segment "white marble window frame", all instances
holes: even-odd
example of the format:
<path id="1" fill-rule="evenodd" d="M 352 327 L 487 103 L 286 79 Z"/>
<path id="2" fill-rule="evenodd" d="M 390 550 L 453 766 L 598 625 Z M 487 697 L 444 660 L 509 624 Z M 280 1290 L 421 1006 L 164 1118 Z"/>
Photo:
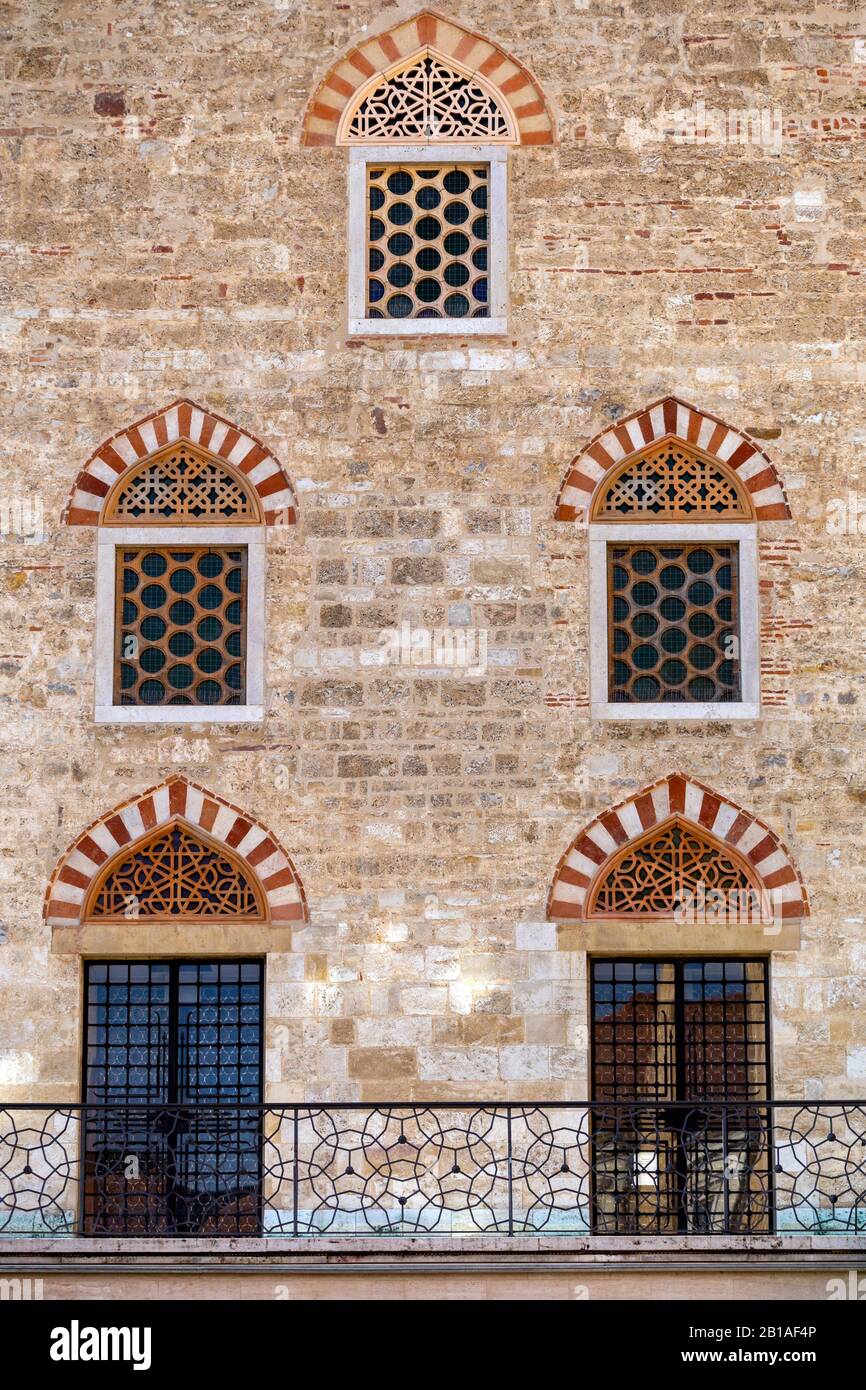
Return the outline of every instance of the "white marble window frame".
<path id="1" fill-rule="evenodd" d="M 507 333 L 508 293 L 508 255 L 507 148 L 500 145 L 459 144 L 404 144 L 352 147 L 349 152 L 348 233 L 348 332 L 350 336 L 489 336 Z M 426 163 L 438 164 L 479 162 L 490 165 L 489 247 L 488 278 L 489 286 L 488 317 L 483 319 L 373 319 L 366 317 L 367 243 L 367 165 L 372 164 Z"/>
<path id="2" fill-rule="evenodd" d="M 590 692 L 591 717 L 603 720 L 661 720 L 665 721 L 755 719 L 760 718 L 760 658 L 759 635 L 758 545 L 756 522 L 717 524 L 619 524 L 595 523 L 588 527 L 589 565 L 589 600 Z M 742 701 L 728 703 L 675 703 L 652 702 L 636 704 L 616 703 L 608 700 L 608 628 L 607 549 L 610 544 L 641 541 L 674 544 L 702 541 L 706 543 L 736 542 L 738 546 L 738 588 Z"/>
<path id="3" fill-rule="evenodd" d="M 265 580 L 266 528 L 262 526 L 147 526 L 129 527 L 99 527 L 97 533 L 97 601 L 95 643 L 95 722 L 102 724 L 179 724 L 259 722 L 264 718 Z M 195 545 L 233 546 L 247 548 L 246 686 L 247 704 L 235 706 L 126 706 L 113 703 L 116 604 L 116 552 L 120 549 L 147 546 L 185 547 Z"/>

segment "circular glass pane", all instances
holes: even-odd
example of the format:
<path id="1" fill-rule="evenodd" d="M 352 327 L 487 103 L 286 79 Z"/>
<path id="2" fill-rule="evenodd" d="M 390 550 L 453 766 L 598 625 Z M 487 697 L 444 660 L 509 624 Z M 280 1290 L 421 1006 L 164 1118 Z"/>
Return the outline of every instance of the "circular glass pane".
<path id="1" fill-rule="evenodd" d="M 430 303 L 438 298 L 441 292 L 441 288 L 438 282 L 432 278 L 424 278 L 419 281 L 416 287 L 416 294 L 419 300 L 426 303 Z"/>
<path id="2" fill-rule="evenodd" d="M 220 685 L 216 682 L 209 680 L 200 682 L 196 690 L 197 701 L 202 704 L 215 704 L 219 702 L 221 697 L 221 692 Z"/>
<path id="3" fill-rule="evenodd" d="M 443 184 L 447 192 L 451 194 L 459 194 L 465 192 L 469 185 L 469 178 L 465 171 L 456 169 L 448 172 L 443 179 Z"/>
<path id="4" fill-rule="evenodd" d="M 406 294 L 395 294 L 389 300 L 387 306 L 389 316 L 399 319 L 409 317 L 412 311 L 413 304 L 411 299 Z"/>
<path id="5" fill-rule="evenodd" d="M 469 302 L 465 295 L 461 293 L 453 293 L 446 298 L 444 305 L 445 314 L 449 317 L 459 317 L 466 316 L 469 310 Z"/>
<path id="6" fill-rule="evenodd" d="M 440 234 L 441 230 L 441 225 L 437 218 L 428 215 L 419 219 L 415 229 L 416 233 L 422 240 L 429 241 L 435 240 Z"/>
<path id="7" fill-rule="evenodd" d="M 388 189 L 394 194 L 400 196 L 404 195 L 412 189 L 413 185 L 413 180 L 411 174 L 406 170 L 395 170 L 390 174 L 387 180 Z"/>
<path id="8" fill-rule="evenodd" d="M 716 658 L 716 653 L 708 646 L 704 644 L 696 644 L 689 650 L 689 660 L 694 669 L 701 671 L 709 670 L 715 662 Z"/>
<path id="9" fill-rule="evenodd" d="M 686 613 L 686 605 L 681 599 L 673 597 L 665 597 L 660 606 L 660 611 L 663 618 L 669 622 L 680 622 Z"/>
<path id="10" fill-rule="evenodd" d="M 168 644 L 169 650 L 172 655 L 179 658 L 188 657 L 192 652 L 195 645 L 194 639 L 190 633 L 185 631 L 174 633 L 171 637 Z"/>
<path id="11" fill-rule="evenodd" d="M 444 249 L 448 255 L 457 257 L 465 255 L 469 248 L 469 239 L 463 232 L 450 232 L 444 239 Z"/>
<path id="12" fill-rule="evenodd" d="M 413 275 L 412 267 L 407 262 L 401 262 L 391 266 L 388 271 L 387 276 L 389 282 L 394 288 L 403 289 L 411 282 Z"/>
<path id="13" fill-rule="evenodd" d="M 155 578 L 161 577 L 164 573 L 167 567 L 167 562 L 164 556 L 156 552 L 152 552 L 145 555 L 142 561 L 142 570 L 148 577 Z"/>
<path id="14" fill-rule="evenodd" d="M 389 238 L 388 243 L 388 248 L 391 254 L 396 257 L 405 257 L 410 253 L 413 247 L 413 240 L 407 233 L 396 233 Z"/>
<path id="15" fill-rule="evenodd" d="M 456 288 L 463 286 L 469 280 L 470 274 L 469 268 L 463 262 L 451 262 L 446 267 L 444 273 L 444 279 L 449 286 Z"/>
<path id="16" fill-rule="evenodd" d="M 170 582 L 171 587 L 176 593 L 183 594 L 189 593 L 195 586 L 196 580 L 192 571 L 188 569 L 178 569 L 171 575 Z"/>
<path id="17" fill-rule="evenodd" d="M 705 606 L 712 602 L 713 596 L 713 590 L 710 584 L 702 580 L 698 580 L 690 584 L 688 590 L 688 595 L 690 602 L 696 606 Z"/>
<path id="18" fill-rule="evenodd" d="M 159 641 L 163 636 L 166 630 L 166 623 L 161 617 L 154 615 L 148 615 L 143 621 L 141 627 L 142 636 L 149 642 Z"/>
<path id="19" fill-rule="evenodd" d="M 690 552 L 687 561 L 688 567 L 692 573 L 699 575 L 707 574 L 713 569 L 713 557 L 709 551 L 701 549 Z"/>
<path id="20" fill-rule="evenodd" d="M 668 590 L 674 590 L 680 588 L 684 584 L 686 576 L 684 571 L 678 566 L 674 565 L 667 565 L 662 570 L 659 577 L 662 585 Z"/>
<path id="21" fill-rule="evenodd" d="M 161 682 L 154 679 L 143 681 L 139 689 L 139 698 L 142 704 L 156 704 L 161 702 L 165 695 L 165 688 Z"/>
<path id="22" fill-rule="evenodd" d="M 648 676 L 641 676 L 635 680 L 633 687 L 633 692 L 636 699 L 642 702 L 654 701 L 658 699 L 660 689 L 658 681 L 654 677 Z"/>
<path id="23" fill-rule="evenodd" d="M 642 612 L 635 615 L 632 622 L 632 627 L 636 636 L 643 638 L 651 637 L 655 634 L 659 626 L 658 621 L 652 613 Z"/>
<path id="24" fill-rule="evenodd" d="M 211 610 L 219 608 L 223 601 L 223 596 L 219 588 L 214 585 L 207 585 L 201 591 L 198 597 L 199 604 L 206 610 Z"/>
<path id="25" fill-rule="evenodd" d="M 633 601 L 637 606 L 646 607 L 652 605 L 656 600 L 658 596 L 658 591 L 654 585 L 647 581 L 639 581 L 633 585 L 631 592 Z"/>
<path id="26" fill-rule="evenodd" d="M 221 653 L 215 648 L 206 648 L 198 654 L 196 661 L 200 671 L 206 674 L 212 674 L 219 670 L 223 663 L 223 658 Z"/>
<path id="27" fill-rule="evenodd" d="M 439 191 L 434 186 L 422 186 L 416 194 L 415 200 L 417 205 L 423 210 L 428 211 L 437 207 L 441 199 Z"/>
<path id="28" fill-rule="evenodd" d="M 174 602 L 169 610 L 169 617 L 173 624 L 180 626 L 190 623 L 195 615 L 195 611 L 191 603 L 185 600 L 182 600 Z"/>
<path id="29" fill-rule="evenodd" d="M 632 566 L 635 572 L 641 575 L 646 575 L 651 573 L 655 569 L 657 562 L 657 558 L 651 551 L 645 550 L 641 550 L 634 553 L 632 557 Z"/>
<path id="30" fill-rule="evenodd" d="M 141 601 L 148 609 L 155 609 L 160 607 L 166 602 L 167 596 L 166 590 L 160 585 L 156 584 L 150 584 L 143 589 L 141 595 Z"/>
<path id="31" fill-rule="evenodd" d="M 224 565 L 224 561 L 221 556 L 213 552 L 207 552 L 199 558 L 197 566 L 200 576 L 207 578 L 214 578 L 222 572 Z"/>
<path id="32" fill-rule="evenodd" d="M 697 638 L 707 638 L 712 634 L 715 628 L 715 624 L 713 619 L 709 613 L 704 612 L 700 612 L 692 615 L 689 620 L 689 629 L 692 635 Z"/>
<path id="33" fill-rule="evenodd" d="M 680 653 L 686 645 L 687 640 L 685 635 L 679 628 L 668 628 L 663 634 L 661 640 L 661 645 L 665 652 L 672 654 Z"/>
<path id="34" fill-rule="evenodd" d="M 659 661 L 659 654 L 655 647 L 649 644 L 643 644 L 636 647 L 633 653 L 632 658 L 634 665 L 640 670 L 648 670 L 653 668 Z"/>
<path id="35" fill-rule="evenodd" d="M 221 635 L 223 630 L 223 626 L 219 619 L 213 616 L 209 616 L 201 620 L 197 626 L 197 632 L 200 638 L 205 641 L 211 643 L 217 641 Z"/>
<path id="36" fill-rule="evenodd" d="M 408 203 L 402 202 L 397 202 L 391 206 L 388 212 L 389 221 L 396 226 L 405 226 L 412 221 L 414 213 L 411 207 Z"/>
<path id="37" fill-rule="evenodd" d="M 155 647 L 147 647 L 141 653 L 140 660 L 140 664 L 143 670 L 149 674 L 154 674 L 160 671 L 164 665 L 166 660 L 165 655 L 161 650 Z"/>
<path id="38" fill-rule="evenodd" d="M 686 667 L 681 661 L 675 660 L 666 660 L 663 664 L 660 670 L 660 676 L 663 682 L 667 685 L 679 685 L 685 680 L 687 673 Z"/>
<path id="39" fill-rule="evenodd" d="M 191 667 L 185 664 L 178 664 L 169 669 L 168 676 L 169 682 L 174 689 L 187 689 L 191 684 L 193 680 L 193 672 Z"/>

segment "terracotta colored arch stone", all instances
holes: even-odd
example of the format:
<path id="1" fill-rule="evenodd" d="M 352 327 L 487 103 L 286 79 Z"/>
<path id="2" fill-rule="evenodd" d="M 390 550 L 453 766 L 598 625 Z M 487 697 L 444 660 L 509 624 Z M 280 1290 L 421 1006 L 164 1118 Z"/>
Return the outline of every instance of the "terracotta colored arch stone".
<path id="1" fill-rule="evenodd" d="M 624 847 L 645 837 L 646 832 L 675 816 L 735 850 L 749 867 L 761 889 L 766 891 L 781 921 L 797 921 L 809 915 L 808 898 L 800 874 L 782 841 L 764 822 L 705 785 L 679 774 L 671 774 L 599 815 L 579 833 L 559 862 L 550 892 L 547 909 L 547 918 L 562 921 L 583 921 L 593 885 Z M 770 935 L 766 945 L 779 947 Z"/>
<path id="2" fill-rule="evenodd" d="M 695 446 L 726 464 L 743 484 L 749 494 L 758 521 L 790 519 L 791 513 L 781 479 L 774 465 L 758 444 L 720 419 L 673 396 L 658 400 L 602 431 L 573 459 L 557 500 L 556 515 L 558 520 L 569 521 L 588 517 L 594 494 L 610 471 L 655 442 L 670 437 Z"/>
<path id="3" fill-rule="evenodd" d="M 354 105 L 362 89 L 369 87 L 372 79 L 427 53 L 452 61 L 469 74 L 477 74 L 495 93 L 512 116 L 519 143 L 529 145 L 550 144 L 553 140 L 553 124 L 543 93 L 530 71 L 497 44 L 430 10 L 421 11 L 418 15 L 358 44 L 345 53 L 330 69 L 308 105 L 304 118 L 302 146 L 331 146 L 337 144 L 340 125 L 347 106 Z"/>
<path id="4" fill-rule="evenodd" d="M 217 933 L 227 931 L 226 950 L 289 950 L 290 936 L 284 928 L 309 920 L 302 883 L 286 851 L 265 826 L 223 798 L 181 777 L 174 777 L 135 796 L 92 822 L 75 840 L 58 862 L 45 894 L 44 917 L 53 930 L 52 949 L 61 951 L 106 950 L 108 942 L 116 942 L 123 952 L 160 950 L 160 942 L 153 939 L 155 933 L 164 935 L 168 949 L 184 949 L 188 941 L 204 950 L 211 949 Z M 140 840 L 147 839 L 156 828 L 178 822 L 229 849 L 261 889 L 268 921 L 260 926 L 225 927 L 216 919 L 203 918 L 193 923 L 153 925 L 144 919 L 98 926 L 84 921 L 84 907 L 94 881 L 113 860 L 123 857 Z"/>
<path id="5" fill-rule="evenodd" d="M 122 475 L 168 444 L 183 440 L 197 445 L 231 464 L 246 477 L 259 499 L 266 524 L 293 524 L 297 518 L 297 503 L 295 493 L 287 474 L 265 445 L 254 436 L 228 420 L 183 397 L 126 427 L 104 442 L 91 456 L 78 474 L 62 518 L 68 525 L 94 525 L 99 523 L 105 498 Z"/>

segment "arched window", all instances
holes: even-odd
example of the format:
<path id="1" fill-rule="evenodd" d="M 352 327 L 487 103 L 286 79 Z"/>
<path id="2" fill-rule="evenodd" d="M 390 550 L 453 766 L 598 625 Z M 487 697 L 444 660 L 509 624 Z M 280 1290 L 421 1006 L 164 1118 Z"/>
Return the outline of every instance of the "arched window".
<path id="1" fill-rule="evenodd" d="M 597 1233 L 757 1231 L 769 1229 L 772 1148 L 766 1141 L 768 1118 L 763 1103 L 771 1097 L 769 953 L 799 947 L 799 927 L 809 908 L 799 872 L 778 836 L 754 815 L 696 781 L 674 773 L 599 814 L 576 836 L 557 866 L 547 908 L 563 948 L 587 950 L 591 1092 L 593 1100 L 593 1228 Z"/>
<path id="2" fill-rule="evenodd" d="M 264 711 L 264 526 L 293 523 L 296 514 L 293 490 L 282 468 L 260 441 L 189 401 L 179 401 L 105 441 L 79 473 L 66 513 L 68 523 L 98 525 L 96 672 L 96 718 L 98 722 L 250 721 L 262 719 Z"/>
<path id="3" fill-rule="evenodd" d="M 83 1075 L 80 1157 L 83 1226 L 86 1234 L 255 1234 L 259 1231 L 261 1115 L 265 1069 L 265 958 L 272 951 L 290 951 L 292 923 L 306 921 L 303 890 L 291 861 L 267 828 L 215 794 L 175 777 L 104 814 L 77 837 L 57 865 L 46 895 L 45 913 L 52 930 L 52 951 L 84 956 Z"/>
<path id="4" fill-rule="evenodd" d="M 527 69 L 492 42 L 426 10 L 354 48 L 328 72 L 307 110 L 303 142 L 309 146 L 336 144 L 349 146 L 349 332 L 368 334 L 488 334 L 505 332 L 507 304 L 507 147 L 519 144 L 544 144 L 553 140 L 552 124 L 543 95 Z"/>
<path id="5" fill-rule="evenodd" d="M 772 464 L 755 443 L 722 422 L 670 396 L 604 431 L 574 461 L 559 496 L 558 517 L 589 527 L 591 686 L 591 712 L 600 718 L 756 718 L 760 708 L 757 523 L 789 517 L 785 496 Z"/>

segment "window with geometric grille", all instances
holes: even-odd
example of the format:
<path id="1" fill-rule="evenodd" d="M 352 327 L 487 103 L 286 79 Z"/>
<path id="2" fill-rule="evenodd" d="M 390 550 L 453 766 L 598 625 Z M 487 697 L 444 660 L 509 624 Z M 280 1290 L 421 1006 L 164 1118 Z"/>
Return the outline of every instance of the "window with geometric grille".
<path id="1" fill-rule="evenodd" d="M 117 576 L 114 695 L 118 705 L 209 706 L 238 706 L 246 704 L 246 660 L 247 546 L 143 547 L 116 549 Z"/>
<path id="2" fill-rule="evenodd" d="M 259 889 L 232 853 L 224 845 L 201 838 L 181 824 L 173 824 L 138 842 L 126 857 L 114 860 L 102 878 L 98 880 L 88 902 L 87 915 L 94 919 L 128 920 L 141 918 L 162 919 L 226 918 L 236 921 L 264 921 L 266 914 Z"/>
<path id="3" fill-rule="evenodd" d="M 608 600 L 609 604 L 608 699 L 616 704 L 644 702 L 722 704 L 741 701 L 738 583 L 739 562 L 736 545 L 701 542 L 671 545 L 638 543 L 608 545 Z"/>
<path id="4" fill-rule="evenodd" d="M 593 1122 L 593 1227 L 596 1233 L 708 1233 L 769 1231 L 772 1220 L 772 1152 L 769 1116 L 764 1104 L 771 1092 L 768 969 L 766 959 L 621 959 L 592 960 L 590 976 Z"/>
<path id="5" fill-rule="evenodd" d="M 161 449 L 123 474 L 106 498 L 98 532 L 96 670 L 96 722 L 108 723 L 258 722 L 264 714 L 264 608 L 265 530 L 259 498 L 249 479 L 230 464 L 199 447 L 180 441 Z"/>
<path id="6" fill-rule="evenodd" d="M 367 166 L 369 216 L 368 223 L 367 317 L 375 320 L 416 318 L 425 320 L 481 318 L 489 317 L 489 205 L 490 165 L 469 163 L 384 165 L 370 162 Z"/>
<path id="7" fill-rule="evenodd" d="M 452 144 L 392 144 L 350 148 L 349 227 L 349 328 L 352 333 L 385 334 L 501 333 L 506 329 L 506 149 L 501 145 L 474 145 L 456 138 Z"/>
<path id="8" fill-rule="evenodd" d="M 217 1235 L 258 1234 L 261 1221 L 261 1112 L 264 1041 L 264 964 L 255 960 L 143 961 L 89 961 L 85 968 L 86 1019 L 84 1039 L 83 1184 L 83 1225 L 88 1235 Z"/>

